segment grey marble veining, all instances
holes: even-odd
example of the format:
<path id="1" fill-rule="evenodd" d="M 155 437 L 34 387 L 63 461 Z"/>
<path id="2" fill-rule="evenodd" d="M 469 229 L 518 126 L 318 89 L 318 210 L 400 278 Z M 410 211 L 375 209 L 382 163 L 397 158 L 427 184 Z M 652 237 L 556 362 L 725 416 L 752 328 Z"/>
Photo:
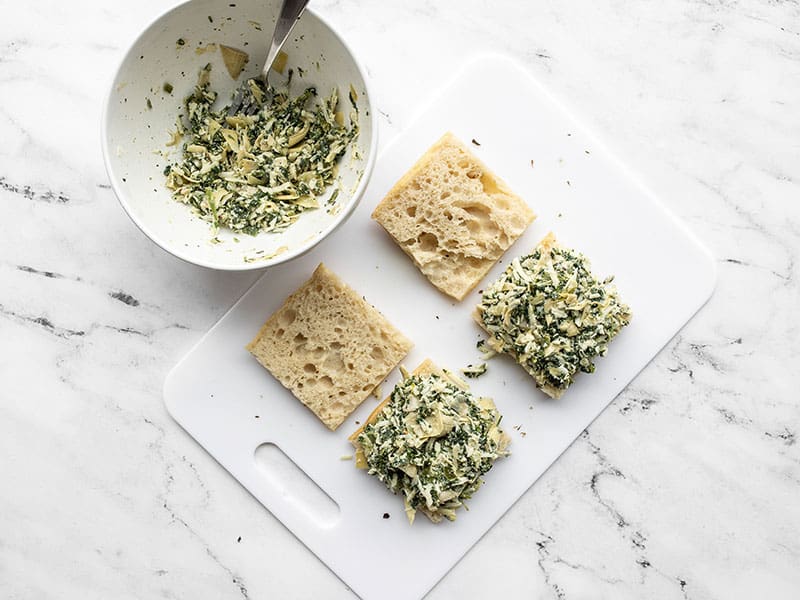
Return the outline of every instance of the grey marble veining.
<path id="1" fill-rule="evenodd" d="M 800 232 L 800 6 L 797 2 L 706 1 L 452 2 L 379 2 L 316 0 L 312 5 L 337 26 L 366 64 L 378 102 L 382 147 L 410 122 L 426 97 L 469 57 L 489 50 L 514 56 L 600 137 L 714 252 L 719 270 L 718 288 L 709 303 L 431 593 L 429 598 L 794 598 L 800 589 L 800 296 L 798 283 Z M 221 274 L 188 265 L 156 248 L 124 215 L 107 184 L 99 148 L 99 111 L 114 68 L 134 36 L 170 3 L 39 2 L 0 4 L 0 204 L 4 218 L 0 260 L 0 594 L 4 598 L 353 598 L 352 593 L 177 426 L 162 407 L 161 388 L 166 373 L 258 275 Z"/>

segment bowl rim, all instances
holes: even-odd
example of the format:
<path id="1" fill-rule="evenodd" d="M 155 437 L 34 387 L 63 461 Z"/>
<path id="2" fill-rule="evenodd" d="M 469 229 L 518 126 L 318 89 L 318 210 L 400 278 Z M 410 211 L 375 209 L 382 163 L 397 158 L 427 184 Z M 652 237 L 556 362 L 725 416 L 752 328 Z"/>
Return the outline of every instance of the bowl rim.
<path id="1" fill-rule="evenodd" d="M 378 125 L 371 87 L 367 77 L 366 70 L 350 46 L 331 23 L 314 10 L 307 7 L 304 12 L 309 12 L 325 26 L 342 45 L 353 61 L 355 67 L 363 82 L 366 95 L 370 100 L 369 119 L 371 123 L 370 149 L 361 177 L 349 203 L 321 233 L 295 249 L 278 255 L 265 261 L 225 265 L 192 257 L 191 254 L 178 249 L 174 249 L 157 237 L 144 222 L 134 215 L 111 166 L 111 157 L 108 139 L 108 118 L 116 81 L 124 65 L 143 36 L 159 22 L 170 14 L 190 4 L 196 0 L 186 0 L 163 11 L 153 19 L 139 33 L 131 43 L 114 70 L 107 88 L 101 116 L 101 144 L 106 174 L 116 197 L 126 214 L 142 233 L 160 248 L 172 255 L 188 263 L 211 269 L 225 271 L 248 271 L 265 269 L 284 263 L 301 256 L 311 250 L 347 221 L 361 201 L 372 173 L 376 159 L 378 142 Z"/>

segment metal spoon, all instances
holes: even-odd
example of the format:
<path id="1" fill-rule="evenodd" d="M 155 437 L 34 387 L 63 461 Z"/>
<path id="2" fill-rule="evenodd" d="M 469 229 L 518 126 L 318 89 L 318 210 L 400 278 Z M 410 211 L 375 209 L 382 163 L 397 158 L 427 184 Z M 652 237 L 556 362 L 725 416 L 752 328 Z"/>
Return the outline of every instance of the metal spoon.
<path id="1" fill-rule="evenodd" d="M 269 103 L 271 94 L 268 82 L 269 73 L 273 63 L 277 57 L 295 24 L 310 0 L 283 0 L 272 38 L 267 58 L 259 78 L 263 83 L 266 90 L 266 102 L 260 102 L 254 97 L 251 86 L 250 81 L 245 81 L 239 88 L 228 111 L 228 117 L 238 113 L 249 115 L 255 114 L 264 103 Z"/>

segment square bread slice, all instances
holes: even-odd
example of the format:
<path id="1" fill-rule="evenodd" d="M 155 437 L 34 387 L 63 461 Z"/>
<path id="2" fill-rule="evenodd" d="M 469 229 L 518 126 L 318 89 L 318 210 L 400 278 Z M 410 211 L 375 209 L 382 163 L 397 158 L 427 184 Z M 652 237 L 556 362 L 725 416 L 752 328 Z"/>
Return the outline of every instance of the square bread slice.
<path id="1" fill-rule="evenodd" d="M 413 524 L 416 512 L 420 511 L 436 524 L 444 518 L 452 521 L 457 517 L 455 512 L 482 485 L 482 476 L 489 470 L 496 459 L 508 455 L 507 448 L 511 438 L 500 428 L 501 416 L 493 400 L 472 395 L 467 384 L 446 370 L 440 369 L 429 359 L 425 359 L 410 375 L 401 367 L 403 378 L 384 401 L 373 411 L 362 426 L 349 437 L 356 450 L 356 467 L 364 469 L 384 483 L 389 490 L 403 497 L 408 521 Z"/>
<path id="2" fill-rule="evenodd" d="M 578 372 L 592 373 L 595 369 L 594 358 L 606 355 L 609 344 L 632 319 L 631 308 L 623 303 L 616 288 L 612 283 L 613 277 L 602 279 L 593 274 L 589 260 L 578 251 L 561 246 L 551 231 L 530 254 L 514 258 L 500 277 L 486 288 L 474 313 L 475 320 L 490 335 L 486 343 L 493 351 L 510 355 L 533 377 L 537 387 L 554 399 L 560 398 L 572 383 Z"/>
<path id="3" fill-rule="evenodd" d="M 247 348 L 272 375 L 319 418 L 329 429 L 335 430 L 366 398 L 410 350 L 412 343 L 358 294 L 321 263 L 310 279 L 288 298 L 284 303 L 266 322 Z"/>
<path id="4" fill-rule="evenodd" d="M 394 239 L 435 287 L 457 300 L 463 299 L 477 284 L 534 219 L 535 215 L 528 205 L 451 133 L 445 133 L 393 187 L 375 209 L 372 216 Z"/>

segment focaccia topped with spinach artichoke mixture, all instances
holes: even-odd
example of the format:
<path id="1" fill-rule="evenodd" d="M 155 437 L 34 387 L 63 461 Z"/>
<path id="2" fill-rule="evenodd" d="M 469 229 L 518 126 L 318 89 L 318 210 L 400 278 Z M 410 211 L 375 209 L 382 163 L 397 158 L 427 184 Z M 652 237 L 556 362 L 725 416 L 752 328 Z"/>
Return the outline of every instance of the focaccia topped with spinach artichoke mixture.
<path id="1" fill-rule="evenodd" d="M 510 354 L 532 375 L 538 387 L 553 398 L 559 398 L 573 381 L 578 371 L 592 373 L 595 369 L 593 359 L 606 353 L 609 343 L 631 319 L 631 309 L 620 300 L 617 290 L 612 284 L 613 276 L 599 281 L 591 272 L 588 259 L 577 251 L 559 246 L 550 232 L 532 253 L 513 260 L 499 279 L 486 289 L 476 310 L 478 323 L 491 335 L 486 343 L 494 352 Z"/>
<path id="2" fill-rule="evenodd" d="M 456 519 L 456 511 L 483 483 L 481 477 L 490 469 L 497 458 L 507 456 L 508 437 L 499 427 L 501 416 L 490 398 L 474 398 L 464 382 L 438 369 L 427 359 L 411 376 L 404 371 L 404 380 L 396 386 L 390 396 L 372 414 L 365 425 L 350 438 L 356 446 L 356 465 L 374 475 L 394 493 L 403 495 L 406 515 L 412 524 L 417 510 L 421 511 L 434 522 Z"/>
<path id="3" fill-rule="evenodd" d="M 189 205 L 204 219 L 211 222 L 215 231 L 225 225 L 234 231 L 253 235 L 263 232 L 279 232 L 292 224 L 302 212 L 319 207 L 318 200 L 335 177 L 338 161 L 358 134 L 357 111 L 353 97 L 349 126 L 337 109 L 339 102 L 337 89 L 321 102 L 315 102 L 316 90 L 311 86 L 296 98 L 290 98 L 287 90 L 267 90 L 259 80 L 248 81 L 253 97 L 260 103 L 261 109 L 252 116 L 243 114 L 227 115 L 228 106 L 216 111 L 211 109 L 218 95 L 209 85 L 210 65 L 206 65 L 192 94 L 184 100 L 185 114 L 178 119 L 178 130 L 173 136 L 172 144 L 188 133 L 181 161 L 165 167 L 166 185 L 175 199 Z"/>

